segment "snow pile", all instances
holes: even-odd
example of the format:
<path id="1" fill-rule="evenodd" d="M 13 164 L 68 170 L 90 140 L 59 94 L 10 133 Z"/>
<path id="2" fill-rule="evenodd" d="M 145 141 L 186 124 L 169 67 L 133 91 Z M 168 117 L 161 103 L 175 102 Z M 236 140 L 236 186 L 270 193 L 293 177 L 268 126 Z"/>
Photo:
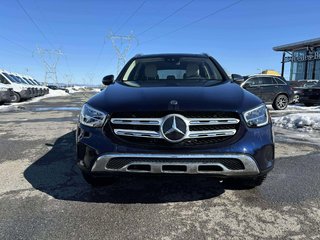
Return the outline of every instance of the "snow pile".
<path id="1" fill-rule="evenodd" d="M 48 94 L 45 95 L 40 97 L 36 97 L 29 100 L 17 103 L 11 103 L 8 105 L 0 105 L 0 112 L 5 112 L 14 111 L 19 109 L 23 109 L 23 105 L 40 101 L 41 100 L 46 98 L 62 96 L 68 96 L 69 94 L 62 90 L 54 90 L 50 89 Z"/>
<path id="2" fill-rule="evenodd" d="M 272 121 L 275 126 L 279 126 L 285 128 L 291 128 L 300 130 L 305 131 L 309 131 L 316 130 L 320 131 L 320 113 L 297 113 L 295 114 L 290 114 L 285 116 L 279 117 L 274 117 L 273 116 Z"/>
<path id="3" fill-rule="evenodd" d="M 39 98 L 41 99 L 51 97 L 63 96 L 67 96 L 70 95 L 63 90 L 54 90 L 50 89 L 49 92 L 50 93 L 46 95 L 41 97 L 38 97 L 39 100 Z"/>

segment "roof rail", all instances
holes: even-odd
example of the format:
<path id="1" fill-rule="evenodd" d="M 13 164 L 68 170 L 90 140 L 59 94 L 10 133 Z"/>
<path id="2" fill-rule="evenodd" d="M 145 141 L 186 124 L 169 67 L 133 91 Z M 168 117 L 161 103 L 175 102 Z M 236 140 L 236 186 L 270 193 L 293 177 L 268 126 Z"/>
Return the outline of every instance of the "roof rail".
<path id="1" fill-rule="evenodd" d="M 200 53 L 203 55 L 207 57 L 210 57 L 210 55 L 206 53 Z"/>

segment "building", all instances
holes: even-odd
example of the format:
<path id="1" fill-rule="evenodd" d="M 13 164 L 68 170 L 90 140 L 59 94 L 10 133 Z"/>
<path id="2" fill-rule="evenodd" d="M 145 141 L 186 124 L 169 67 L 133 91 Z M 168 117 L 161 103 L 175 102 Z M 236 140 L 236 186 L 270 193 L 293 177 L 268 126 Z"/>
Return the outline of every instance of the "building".
<path id="1" fill-rule="evenodd" d="M 278 46 L 273 48 L 274 51 L 279 51 L 283 52 L 282 63 L 282 67 L 281 76 L 284 76 L 285 63 L 291 63 L 290 72 L 290 77 L 289 75 L 290 80 L 320 79 L 320 38 L 315 39 L 307 40 L 289 44 Z"/>

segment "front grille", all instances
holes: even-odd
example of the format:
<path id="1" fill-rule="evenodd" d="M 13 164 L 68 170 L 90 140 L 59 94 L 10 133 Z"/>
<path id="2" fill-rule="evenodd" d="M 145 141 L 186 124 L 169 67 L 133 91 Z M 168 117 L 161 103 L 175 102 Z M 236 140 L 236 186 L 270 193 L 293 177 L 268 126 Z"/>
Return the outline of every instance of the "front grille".
<path id="1" fill-rule="evenodd" d="M 239 129 L 240 123 L 240 119 L 238 114 L 233 112 L 151 112 L 140 112 L 136 113 L 116 113 L 112 114 L 110 120 L 104 129 L 106 134 L 114 139 L 124 143 L 130 143 L 136 145 L 148 145 L 158 147 L 186 147 L 198 145 L 204 145 L 220 143 L 228 140 L 234 137 Z M 184 122 L 186 126 L 181 138 L 176 141 L 174 141 L 165 135 L 163 128 L 166 120 L 173 115 Z M 172 119 L 169 126 L 171 126 Z"/>
<path id="2" fill-rule="evenodd" d="M 209 164 L 218 163 L 223 165 L 227 168 L 231 170 L 241 170 L 245 169 L 244 165 L 243 164 L 239 159 L 231 158 L 197 158 L 193 159 L 187 158 L 179 158 L 178 160 L 165 158 L 146 158 L 130 157 L 132 158 L 116 157 L 118 158 L 114 158 L 110 159 L 106 166 L 109 169 L 114 169 L 114 170 L 123 168 L 123 167 L 133 163 L 145 164 L 152 163 L 164 163 L 162 164 L 171 163 L 169 164 L 174 163 L 180 164 L 182 163 L 186 164 L 190 163 Z"/>

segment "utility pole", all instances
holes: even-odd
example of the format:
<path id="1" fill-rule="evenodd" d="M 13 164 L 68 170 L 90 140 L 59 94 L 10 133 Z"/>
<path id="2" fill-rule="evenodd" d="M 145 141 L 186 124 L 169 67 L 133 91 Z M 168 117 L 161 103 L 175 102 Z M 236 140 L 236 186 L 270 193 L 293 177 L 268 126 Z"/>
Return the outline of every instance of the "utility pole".
<path id="1" fill-rule="evenodd" d="M 58 84 L 57 71 L 57 65 L 60 59 L 60 58 L 63 54 L 63 52 L 59 49 L 57 50 L 53 49 L 46 49 L 40 48 L 38 47 L 35 52 L 38 55 L 42 62 L 45 68 L 45 84 L 47 85 L 50 81 L 56 83 L 54 84 Z"/>
<path id="2" fill-rule="evenodd" d="M 136 40 L 136 38 L 132 33 L 129 35 L 118 35 L 111 33 L 107 37 L 111 40 L 113 48 L 115 49 L 118 58 L 117 65 L 117 74 L 119 73 L 121 69 L 125 64 L 127 55 L 132 45 L 133 40 Z"/>

